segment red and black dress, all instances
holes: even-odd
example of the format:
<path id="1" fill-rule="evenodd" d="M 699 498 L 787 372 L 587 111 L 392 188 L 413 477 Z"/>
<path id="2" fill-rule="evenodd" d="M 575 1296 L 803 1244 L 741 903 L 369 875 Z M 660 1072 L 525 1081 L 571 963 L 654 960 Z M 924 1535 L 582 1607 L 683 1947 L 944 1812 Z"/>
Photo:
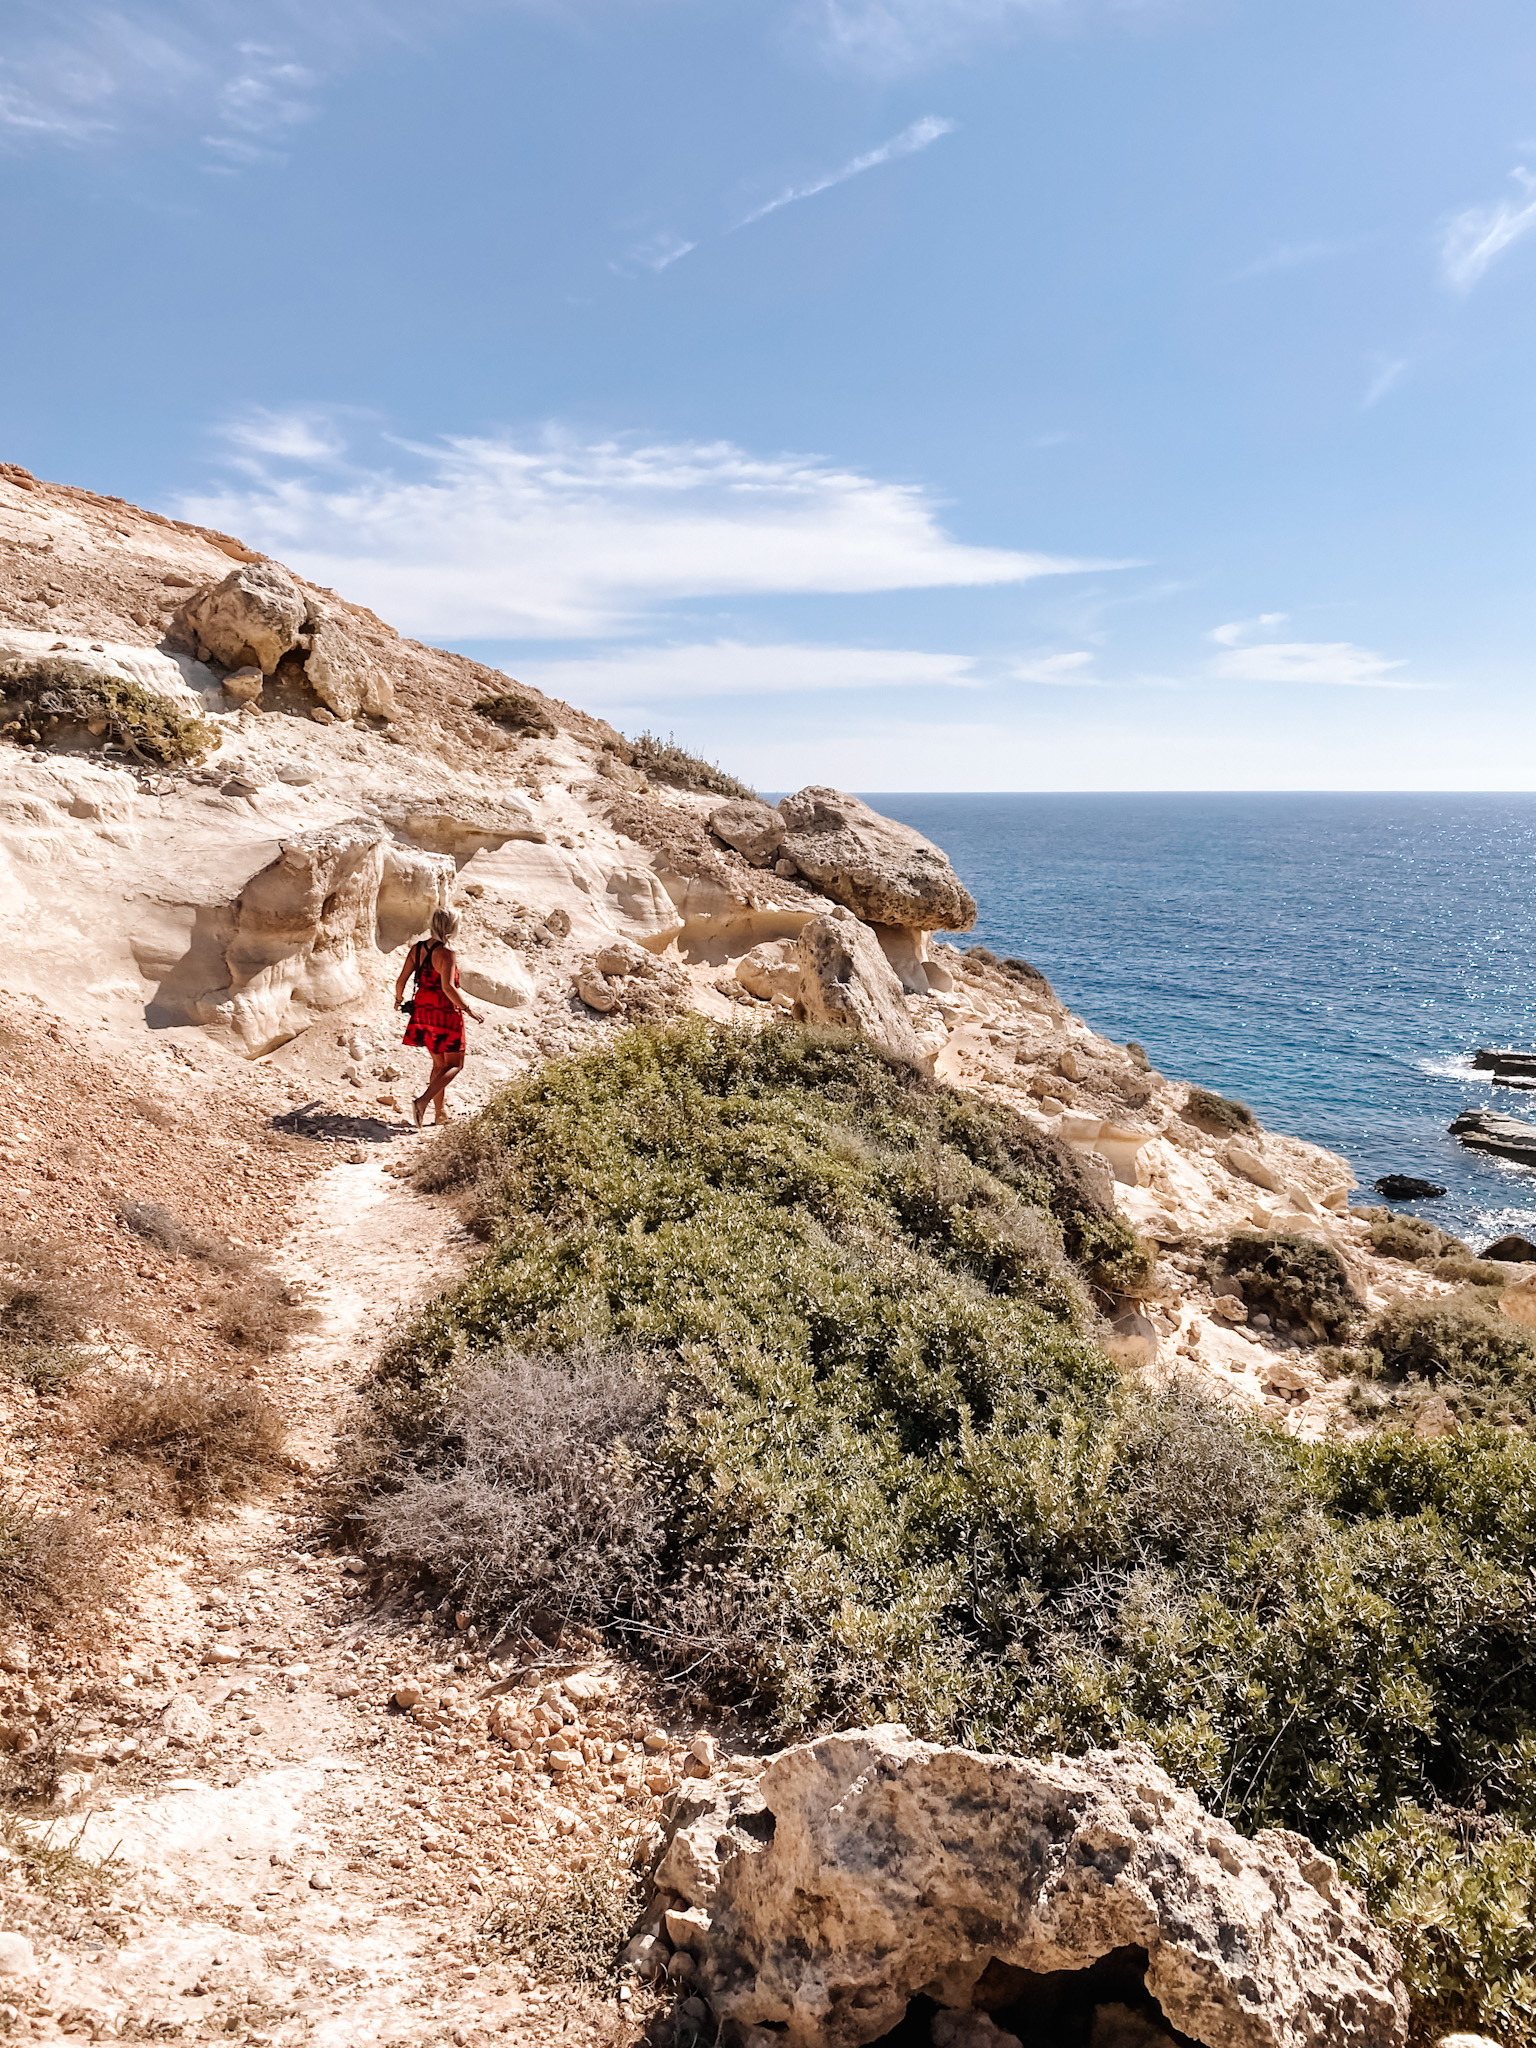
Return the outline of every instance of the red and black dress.
<path id="1" fill-rule="evenodd" d="M 407 1046 L 426 1048 L 436 1056 L 462 1063 L 465 1052 L 464 1020 L 462 1011 L 448 999 L 434 964 L 435 944 L 423 941 L 413 946 L 410 965 L 417 978 L 416 992 L 411 1005 L 410 1020 L 402 1041 Z M 454 986 L 458 987 L 459 975 L 456 963 L 452 974 Z"/>

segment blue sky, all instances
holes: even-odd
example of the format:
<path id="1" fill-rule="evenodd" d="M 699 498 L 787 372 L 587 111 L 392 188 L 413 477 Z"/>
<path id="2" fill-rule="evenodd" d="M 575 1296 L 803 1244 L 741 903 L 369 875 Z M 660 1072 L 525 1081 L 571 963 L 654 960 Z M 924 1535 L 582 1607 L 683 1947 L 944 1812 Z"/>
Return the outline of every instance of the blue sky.
<path id="1" fill-rule="evenodd" d="M 1529 788 L 1536 785 L 1532 479 L 1536 421 L 1536 16 L 1511 0 L 1291 0 L 499 0 L 144 0 L 135 7 L 3 0 L 0 141 L 7 316 L 0 324 L 0 453 L 42 474 L 226 526 L 427 639 L 462 648 L 635 729 L 649 724 L 770 789 L 821 779 L 862 789 Z"/>

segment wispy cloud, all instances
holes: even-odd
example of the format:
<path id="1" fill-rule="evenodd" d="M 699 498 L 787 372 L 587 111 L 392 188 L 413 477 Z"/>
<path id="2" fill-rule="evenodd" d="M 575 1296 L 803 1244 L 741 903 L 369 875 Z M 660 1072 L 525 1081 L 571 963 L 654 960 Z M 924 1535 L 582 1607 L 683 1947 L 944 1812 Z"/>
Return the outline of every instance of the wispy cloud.
<path id="1" fill-rule="evenodd" d="M 1231 274 L 1232 282 L 1245 281 L 1288 271 L 1310 267 L 1347 253 L 1358 244 L 1348 241 L 1320 239 L 1292 244 L 1283 244 L 1243 265 Z"/>
<path id="2" fill-rule="evenodd" d="M 916 120 L 898 134 L 827 173 L 788 187 L 725 226 L 722 235 L 732 235 L 787 207 L 816 196 L 893 161 L 921 152 L 954 130 L 956 123 L 930 114 Z M 635 244 L 623 260 L 610 266 L 623 275 L 638 267 L 657 274 L 695 250 L 704 237 L 692 240 L 668 228 L 652 234 Z"/>
<path id="3" fill-rule="evenodd" d="M 892 689 L 978 687 L 983 681 L 971 656 L 952 653 L 800 643 L 752 644 L 725 640 L 708 643 L 623 648 L 600 656 L 517 663 L 518 678 L 570 701 L 606 709 L 650 705 L 680 699 Z"/>
<path id="4" fill-rule="evenodd" d="M 1380 402 L 1388 393 L 1400 383 L 1406 374 L 1409 366 L 1406 359 L 1378 356 L 1375 360 L 1375 366 L 1361 401 L 1362 409 L 1370 409 Z"/>
<path id="5" fill-rule="evenodd" d="M 1087 11 L 1082 0 L 804 0 L 798 18 L 823 56 L 833 67 L 890 76 L 961 54 L 980 40 L 1003 33 L 1032 18 L 1058 19 Z"/>
<path id="6" fill-rule="evenodd" d="M 457 639 L 487 637 L 600 638 L 622 633 L 672 602 L 729 594 L 852 593 L 1012 584 L 1109 565 L 958 541 L 943 529 L 935 503 L 922 488 L 845 470 L 816 457 L 758 456 L 729 443 L 588 442 L 553 430 L 535 441 L 452 438 L 427 447 L 396 445 L 399 466 L 342 463 L 336 455 L 339 428 L 306 409 L 291 418 L 267 413 L 232 429 L 245 482 L 183 501 L 186 515 L 231 531 L 370 605 L 410 632 Z"/>
<path id="7" fill-rule="evenodd" d="M 1272 633 L 1287 621 L 1288 615 L 1281 612 L 1270 612 L 1248 620 L 1227 622 L 1212 629 L 1207 636 L 1215 644 L 1225 647 L 1234 647 L 1258 633 Z"/>
<path id="8" fill-rule="evenodd" d="M 1094 655 L 1085 649 L 1031 657 L 1010 665 L 1009 673 L 1014 680 L 1043 685 L 1081 687 L 1098 685 L 1101 679 L 1091 673 Z"/>
<path id="9" fill-rule="evenodd" d="M 854 157 L 835 170 L 804 183 L 787 187 L 773 198 L 749 212 L 733 225 L 730 233 L 749 226 L 786 207 L 820 194 L 894 160 L 920 152 L 954 130 L 956 123 L 938 116 L 923 116 L 895 136 L 871 150 Z"/>
<path id="10" fill-rule="evenodd" d="M 308 96 L 317 83 L 313 73 L 278 50 L 263 44 L 244 42 L 237 46 L 238 67 L 234 76 L 226 81 L 218 95 L 219 130 L 202 138 L 208 147 L 224 160 L 224 168 L 273 160 L 281 155 L 278 146 L 291 128 L 311 118 L 319 110 Z"/>
<path id="11" fill-rule="evenodd" d="M 1493 263 L 1536 227 L 1536 178 L 1522 165 L 1510 173 L 1520 191 L 1482 206 L 1469 208 L 1451 217 L 1442 228 L 1440 250 L 1443 277 L 1454 290 L 1469 293 Z"/>
<path id="12" fill-rule="evenodd" d="M 1211 674 L 1223 681 L 1271 685 L 1297 684 L 1404 689 L 1421 688 L 1394 673 L 1406 665 L 1348 642 L 1296 642 L 1259 645 L 1235 649 L 1212 660 Z"/>

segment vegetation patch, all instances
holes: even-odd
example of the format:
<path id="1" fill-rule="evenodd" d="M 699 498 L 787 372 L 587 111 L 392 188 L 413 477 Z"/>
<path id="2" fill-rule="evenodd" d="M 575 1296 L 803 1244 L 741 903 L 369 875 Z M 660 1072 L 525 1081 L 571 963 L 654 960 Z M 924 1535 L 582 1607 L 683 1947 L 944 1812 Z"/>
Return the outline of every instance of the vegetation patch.
<path id="1" fill-rule="evenodd" d="M 548 737 L 554 736 L 559 729 L 539 699 L 526 692 L 506 692 L 477 699 L 472 708 L 477 714 L 515 733 Z"/>
<path id="2" fill-rule="evenodd" d="M 1364 1306 L 1338 1254 L 1326 1242 L 1301 1234 L 1241 1231 L 1226 1241 L 1213 1262 L 1216 1274 L 1237 1282 L 1246 1305 L 1262 1309 L 1288 1321 L 1314 1325 L 1322 1334 L 1335 1339 L 1347 1331 Z"/>
<path id="3" fill-rule="evenodd" d="M 0 1340 L 19 1345 L 66 1345 L 86 1337 L 104 1311 L 106 1296 L 102 1282 L 82 1270 L 68 1249 L 54 1240 L 32 1241 L 0 1238 Z"/>
<path id="4" fill-rule="evenodd" d="M 629 742 L 633 750 L 634 764 L 653 780 L 675 784 L 689 789 L 730 798 L 755 799 L 756 791 L 720 768 L 688 753 L 676 744 L 674 734 L 665 741 L 647 730 Z"/>
<path id="5" fill-rule="evenodd" d="M 125 677 L 113 677 L 78 656 L 59 654 L 36 657 L 14 657 L 0 662 L 0 732 L 15 740 L 46 745 L 63 731 L 82 734 L 119 746 L 139 759 L 164 764 L 196 762 L 212 749 L 218 737 L 209 722 Z"/>
<path id="6" fill-rule="evenodd" d="M 1526 1436 L 1471 1422 L 1451 1438 L 1422 1441 L 1403 1429 L 1306 1446 L 1181 1384 L 1159 1389 L 1114 1368 L 1097 1345 L 1093 1285 L 1083 1267 L 1126 1229 L 1086 1201 L 1073 1159 L 1004 1109 L 919 1081 L 848 1039 L 778 1027 L 738 1033 L 693 1021 L 645 1031 L 517 1082 L 429 1156 L 433 1184 L 461 1188 L 489 1248 L 478 1267 L 401 1333 L 371 1385 L 373 1466 L 358 1506 L 366 1538 L 473 1610 L 482 1632 L 601 1628 L 701 1695 L 747 1707 L 782 1738 L 836 1725 L 901 1718 L 921 1734 L 1036 1755 L 1144 1740 L 1176 1779 L 1243 1827 L 1286 1826 L 1370 1865 L 1377 1908 L 1395 1927 L 1423 1910 L 1417 1875 L 1390 1844 L 1419 1815 L 1482 1811 L 1516 1841 L 1536 1840 L 1536 1668 L 1528 1655 L 1531 1585 L 1536 1566 L 1536 1448 Z M 1466 2023 L 1502 2010 L 1519 1958 L 1476 1963 L 1488 1888 L 1454 1841 L 1444 1925 L 1472 1959 Z M 1241 1271 L 1265 1274 L 1293 1316 L 1347 1301 L 1346 1280 L 1284 1240 L 1237 1246 Z M 1421 1945 L 1420 2011 L 1440 1998 L 1430 1944 Z M 549 1564 L 574 1526 L 572 1584 L 560 1586 Z M 561 1487 L 570 1443 L 580 1503 Z"/>
<path id="7" fill-rule="evenodd" d="M 33 1630 L 52 1631 L 84 1613 L 97 1613 L 110 1592 L 110 1577 L 101 1562 L 99 1531 L 87 1516 L 45 1513 L 14 1501 L 0 1499 L 0 1613 Z"/>
<path id="8" fill-rule="evenodd" d="M 205 1512 L 217 1502 L 250 1498 L 269 1482 L 280 1457 L 286 1433 L 282 1417 L 272 1400 L 251 1382 L 219 1383 L 183 1376 L 144 1374 L 117 1386 L 102 1397 L 95 1430 L 106 1451 L 131 1456 L 160 1469 L 183 1512 Z"/>
<path id="9" fill-rule="evenodd" d="M 554 1886 L 544 1883 L 520 1886 L 482 1923 L 482 1938 L 523 1961 L 538 1978 L 603 1986 L 617 1977 L 618 1958 L 642 1903 L 642 1883 L 617 1845 L 608 1845 Z"/>
<path id="10" fill-rule="evenodd" d="M 1191 1087 L 1181 1113 L 1185 1120 L 1212 1135 L 1227 1135 L 1256 1131 L 1260 1128 L 1258 1118 L 1245 1104 L 1198 1087 Z"/>

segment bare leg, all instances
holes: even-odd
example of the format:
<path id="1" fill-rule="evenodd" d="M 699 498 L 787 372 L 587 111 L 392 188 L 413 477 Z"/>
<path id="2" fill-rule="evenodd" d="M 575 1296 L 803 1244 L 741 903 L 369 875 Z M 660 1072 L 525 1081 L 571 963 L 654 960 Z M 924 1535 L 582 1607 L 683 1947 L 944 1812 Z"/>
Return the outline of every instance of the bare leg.
<path id="1" fill-rule="evenodd" d="M 446 1066 L 438 1079 L 435 1091 L 436 1109 L 433 1120 L 437 1125 L 451 1121 L 446 1110 L 445 1097 L 446 1089 L 462 1071 L 464 1061 L 460 1060 L 457 1064 Z"/>
<path id="2" fill-rule="evenodd" d="M 426 1111 L 436 1098 L 441 1108 L 440 1100 L 444 1079 L 445 1063 L 441 1055 L 433 1052 L 431 1070 L 426 1090 L 413 1100 L 413 1112 L 417 1126 L 421 1127 Z"/>

